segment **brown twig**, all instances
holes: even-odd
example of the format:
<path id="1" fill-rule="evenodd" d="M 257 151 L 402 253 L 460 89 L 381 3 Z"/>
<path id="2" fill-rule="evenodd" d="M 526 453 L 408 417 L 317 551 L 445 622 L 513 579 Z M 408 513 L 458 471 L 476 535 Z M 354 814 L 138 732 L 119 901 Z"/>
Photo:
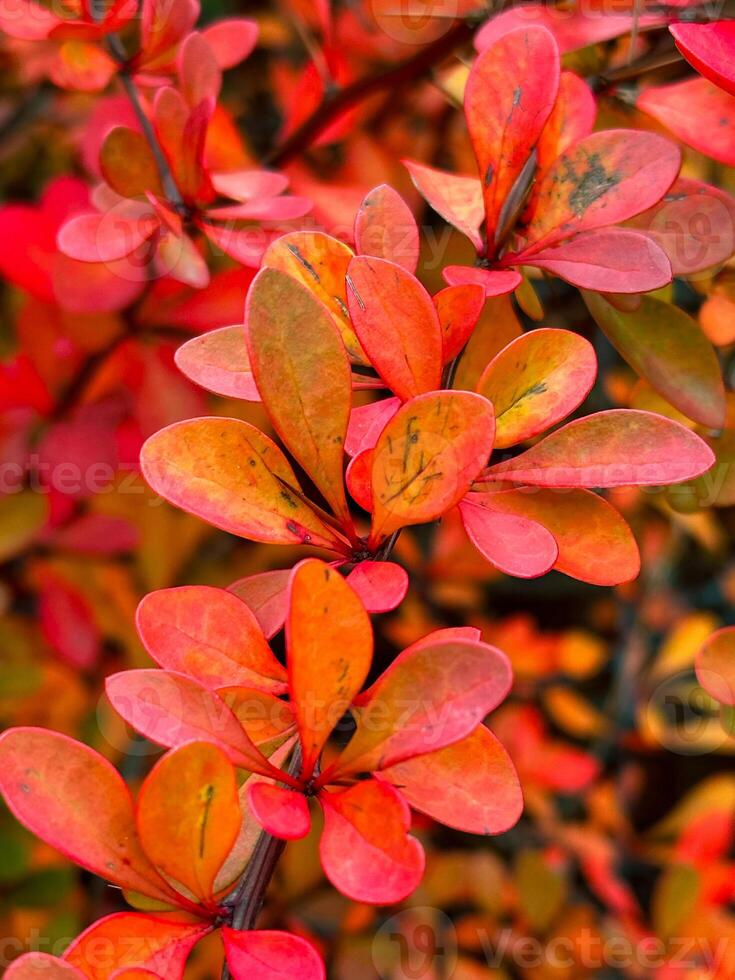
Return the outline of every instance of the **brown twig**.
<path id="1" fill-rule="evenodd" d="M 308 118 L 277 148 L 267 157 L 266 164 L 275 167 L 283 166 L 310 146 L 339 116 L 375 93 L 397 87 L 420 77 L 457 47 L 470 39 L 474 29 L 468 21 L 459 21 L 438 39 L 422 48 L 417 54 L 395 67 L 358 80 L 346 87 L 329 92 L 315 112 Z"/>
<path id="2" fill-rule="evenodd" d="M 285 842 L 263 831 L 258 839 L 247 867 L 236 889 L 226 904 L 233 910 L 230 925 L 232 929 L 248 931 L 254 928 L 264 903 L 269 884 L 285 847 Z M 289 775 L 296 775 L 301 767 L 301 749 L 297 742 L 288 770 Z M 221 976 L 222 980 L 232 980 L 232 975 L 225 960 Z"/>

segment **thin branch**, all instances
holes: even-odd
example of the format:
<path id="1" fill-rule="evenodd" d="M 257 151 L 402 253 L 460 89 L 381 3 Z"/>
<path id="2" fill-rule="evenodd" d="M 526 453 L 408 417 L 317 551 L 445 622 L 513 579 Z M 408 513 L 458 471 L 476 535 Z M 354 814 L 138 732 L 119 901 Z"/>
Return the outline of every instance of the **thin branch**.
<path id="1" fill-rule="evenodd" d="M 334 90 L 326 95 L 317 110 L 298 127 L 266 160 L 267 164 L 274 167 L 283 166 L 306 149 L 341 115 L 370 96 L 378 92 L 394 88 L 421 77 L 457 47 L 471 39 L 473 32 L 473 26 L 468 21 L 459 21 L 443 35 L 419 51 L 416 55 L 395 67 L 359 80 L 344 88 Z"/>
<path id="2" fill-rule="evenodd" d="M 285 847 L 285 841 L 276 838 L 264 831 L 259 837 L 247 867 L 235 891 L 227 904 L 233 909 L 230 925 L 232 929 L 248 931 L 254 928 L 264 903 L 269 884 Z M 302 760 L 300 746 L 297 742 L 288 770 L 289 775 L 295 776 L 300 770 Z M 232 980 L 232 975 L 225 960 L 221 976 L 222 980 Z"/>

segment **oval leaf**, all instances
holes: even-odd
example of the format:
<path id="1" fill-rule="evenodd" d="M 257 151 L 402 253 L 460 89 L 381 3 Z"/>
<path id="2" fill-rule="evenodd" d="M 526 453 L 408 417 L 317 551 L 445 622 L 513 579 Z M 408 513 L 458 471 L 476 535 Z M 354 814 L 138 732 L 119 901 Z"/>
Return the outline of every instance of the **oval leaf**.
<path id="1" fill-rule="evenodd" d="M 382 184 L 372 190 L 364 199 L 356 216 L 354 234 L 357 249 L 360 253 L 388 260 L 397 264 L 412 274 L 416 271 L 419 254 L 419 233 L 413 213 L 400 195 L 390 185 Z"/>
<path id="2" fill-rule="evenodd" d="M 557 558 L 558 549 L 552 534 L 536 521 L 522 516 L 494 511 L 487 494 L 468 494 L 459 505 L 464 527 L 472 543 L 495 567 L 506 574 L 524 578 L 533 578 L 544 574 L 552 568 Z"/>
<path id="3" fill-rule="evenodd" d="M 578 407 L 592 388 L 597 373 L 597 362 L 593 347 L 588 341 L 571 331 L 542 328 L 524 334 L 509 343 L 488 365 L 477 385 L 477 391 L 493 403 L 496 419 L 495 448 L 506 448 L 539 434 L 563 419 Z"/>
<path id="4" fill-rule="evenodd" d="M 175 359 L 177 366 L 188 378 L 207 390 L 220 395 L 257 402 L 261 400 L 252 372 L 247 347 L 244 325 L 233 325 L 219 328 L 193 338 L 177 349 Z"/>
<path id="5" fill-rule="evenodd" d="M 303 794 L 280 786 L 259 781 L 251 784 L 248 780 L 248 802 L 258 823 L 271 835 L 283 840 L 294 840 L 304 838 L 311 830 L 311 819 L 307 800 Z"/>
<path id="6" fill-rule="evenodd" d="M 313 946 L 303 938 L 284 932 L 259 930 L 239 931 L 223 926 L 222 933 L 227 961 L 234 980 L 292 980 L 297 977 L 301 980 L 325 980 L 326 975 L 323 963 Z"/>

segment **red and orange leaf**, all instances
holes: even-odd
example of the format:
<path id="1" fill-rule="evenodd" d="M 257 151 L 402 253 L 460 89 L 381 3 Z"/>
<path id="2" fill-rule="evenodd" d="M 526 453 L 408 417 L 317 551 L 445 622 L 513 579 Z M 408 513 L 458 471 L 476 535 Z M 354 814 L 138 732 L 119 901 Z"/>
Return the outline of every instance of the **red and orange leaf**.
<path id="1" fill-rule="evenodd" d="M 481 470 L 492 449 L 495 429 L 493 407 L 484 397 L 468 392 L 440 391 L 419 396 L 404 405 L 385 427 L 375 447 L 372 468 L 373 503 L 374 507 L 371 540 L 375 543 L 403 526 L 435 520 L 459 502 Z"/>
<path id="2" fill-rule="evenodd" d="M 565 418 L 579 406 L 591 389 L 597 373 L 597 360 L 592 345 L 578 334 L 558 329 L 540 328 L 521 335 L 494 357 L 481 376 L 476 390 L 494 404 L 496 420 L 495 448 L 506 448 L 539 434 Z"/>
<path id="3" fill-rule="evenodd" d="M 325 980 L 326 975 L 323 963 L 315 949 L 309 942 L 298 936 L 283 932 L 259 930 L 239 931 L 224 927 L 222 933 L 227 961 L 233 980 L 292 980 L 297 977 L 301 980 Z"/>
<path id="4" fill-rule="evenodd" d="M 348 304 L 354 329 L 371 364 L 393 392 L 404 401 L 421 393 L 435 390 L 440 387 L 443 361 L 442 352 L 442 333 L 438 315 L 430 296 L 418 280 L 401 266 L 385 260 L 368 256 L 358 256 L 351 260 L 348 271 Z"/>
<path id="5" fill-rule="evenodd" d="M 725 705 L 735 705 L 735 627 L 730 626 L 719 630 L 712 634 L 698 653 L 696 659 L 696 672 L 699 683 L 713 698 Z"/>
<path id="6" fill-rule="evenodd" d="M 213 53 L 220 69 L 224 70 L 235 66 L 248 57 L 257 43 L 258 35 L 258 26 L 256 22 L 245 18 L 229 18 L 217 21 L 203 28 L 202 34 Z"/>
<path id="7" fill-rule="evenodd" d="M 360 598 L 367 612 L 372 613 L 381 613 L 393 610 L 403 601 L 409 586 L 409 577 L 405 569 L 393 562 L 368 560 L 360 563 L 347 575 L 347 581 Z"/>
<path id="8" fill-rule="evenodd" d="M 418 263 L 419 253 L 419 233 L 413 213 L 398 192 L 386 184 L 382 184 L 370 191 L 364 199 L 356 216 L 354 234 L 357 251 L 362 254 L 384 259 L 393 262 L 414 274 Z"/>
<path id="9" fill-rule="evenodd" d="M 660 288 L 672 281 L 672 267 L 667 254 L 657 242 L 646 235 L 626 228 L 607 228 L 595 231 L 582 233 L 558 245 L 532 252 L 526 260 L 521 255 L 516 261 L 546 270 L 581 288 L 611 293 L 640 293 Z"/>
<path id="10" fill-rule="evenodd" d="M 248 802 L 255 817 L 264 830 L 281 840 L 294 840 L 304 838 L 311 830 L 311 819 L 307 799 L 303 794 L 277 785 L 261 781 L 252 783 L 248 782 Z"/>
<path id="11" fill-rule="evenodd" d="M 289 578 L 291 573 L 290 569 L 279 569 L 254 574 L 238 580 L 227 588 L 247 605 L 254 614 L 265 636 L 270 639 L 284 626 L 287 609 L 287 591 Z"/>
<path id="12" fill-rule="evenodd" d="M 5 980 L 85 980 L 85 975 L 75 967 L 61 959 L 43 952 L 30 952 L 22 955 L 16 959 L 9 965 L 4 973 Z"/>
<path id="13" fill-rule="evenodd" d="M 255 427 L 236 419 L 218 418 L 200 418 L 177 423 L 161 430 L 147 440 L 141 452 L 141 467 L 146 480 L 155 491 L 175 505 L 226 531 L 254 540 L 278 544 L 309 544 L 333 549 L 338 545 L 334 534 L 292 490 L 298 489 L 297 479 L 284 455 L 272 441 Z"/>
<path id="14" fill-rule="evenodd" d="M 460 354 L 471 335 L 483 310 L 485 299 L 485 289 L 479 284 L 468 283 L 445 287 L 433 297 L 442 330 L 443 344 L 443 362 L 448 363 Z"/>
<path id="15" fill-rule="evenodd" d="M 302 231 L 289 233 L 278 238 L 268 248 L 261 259 L 263 267 L 278 269 L 296 279 L 312 291 L 327 308 L 334 318 L 349 356 L 359 363 L 367 363 L 350 321 L 347 304 L 346 281 L 347 269 L 354 254 L 350 248 L 337 239 L 318 231 Z"/>
<path id="16" fill-rule="evenodd" d="M 409 808 L 398 792 L 386 783 L 368 780 L 339 793 L 321 793 L 319 798 L 324 811 L 324 825 L 319 852 L 324 871 L 332 884 L 345 895 L 355 901 L 377 904 L 390 904 L 401 901 L 417 889 L 423 874 L 426 859 L 421 844 L 408 833 L 411 821 Z"/>
<path id="17" fill-rule="evenodd" d="M 463 524 L 468 536 L 477 549 L 497 568 L 506 574 L 524 578 L 533 578 L 545 574 L 553 567 L 558 555 L 557 543 L 551 533 L 539 523 L 524 516 L 499 512 L 493 509 L 489 494 L 468 494 L 459 505 Z"/>
<path id="18" fill-rule="evenodd" d="M 464 739 L 436 752 L 405 761 L 382 772 L 379 777 L 394 784 L 412 807 L 443 824 L 468 833 L 489 835 L 503 833 L 516 824 L 523 810 L 523 796 L 518 776 L 508 754 L 499 741 L 483 724 Z"/>
<path id="19" fill-rule="evenodd" d="M 364 449 L 352 459 L 347 469 L 346 476 L 347 487 L 352 498 L 359 506 L 369 513 L 373 512 L 372 466 L 374 455 L 374 449 Z"/>
<path id="20" fill-rule="evenodd" d="M 637 107 L 652 116 L 685 144 L 714 159 L 729 166 L 735 166 L 735 97 L 712 84 L 704 78 L 694 78 L 668 85 L 646 87 L 637 99 Z"/>
<path id="21" fill-rule="evenodd" d="M 177 366 L 188 378 L 209 391 L 222 395 L 256 402 L 260 401 L 260 396 L 252 374 L 245 335 L 245 326 L 240 324 L 218 328 L 193 338 L 177 349 L 175 359 Z"/>
<path id="22" fill-rule="evenodd" d="M 497 511 L 529 518 L 544 526 L 555 538 L 558 548 L 558 555 L 553 568 L 574 578 L 599 586 L 617 585 L 636 578 L 640 569 L 640 555 L 632 531 L 621 515 L 601 496 L 586 490 L 575 490 L 559 494 L 551 490 L 536 488 L 532 493 L 522 489 L 474 495 L 488 498 L 488 505 Z"/>
<path id="23" fill-rule="evenodd" d="M 54 84 L 62 88 L 87 92 L 97 92 L 106 87 L 117 72 L 119 67 L 115 60 L 99 45 L 82 40 L 67 40 L 60 46 L 56 57 L 50 64 L 49 76 Z"/>
<path id="24" fill-rule="evenodd" d="M 636 309 L 626 314 L 595 293 L 585 293 L 584 298 L 590 313 L 611 342 L 634 370 L 668 401 L 691 419 L 713 429 L 720 428 L 725 421 L 725 391 L 720 364 L 715 351 L 697 322 L 678 306 L 653 297 L 644 296 Z"/>
<path id="25" fill-rule="evenodd" d="M 690 64 L 694 66 L 699 73 L 735 97 L 735 25 L 732 21 L 720 20 L 713 23 L 676 23 L 669 27 L 678 48 Z"/>
<path id="26" fill-rule="evenodd" d="M 596 132 L 577 143 L 560 156 L 541 180 L 538 187 L 536 212 L 526 230 L 525 254 L 558 243 L 574 234 L 614 224 L 632 217 L 657 203 L 669 189 L 677 176 L 680 164 L 680 152 L 673 142 L 653 133 L 621 129 Z"/>
<path id="27" fill-rule="evenodd" d="M 87 746 L 55 732 L 32 728 L 8 729 L 0 738 L 0 788 L 10 810 L 23 825 L 73 861 L 120 886 L 167 902 L 176 901 L 176 894 L 159 876 L 141 848 L 136 831 L 131 797 L 123 779 L 108 761 Z"/>
<path id="28" fill-rule="evenodd" d="M 246 303 L 247 340 L 253 375 L 265 407 L 279 436 L 313 481 L 338 517 L 348 524 L 350 519 L 345 495 L 343 471 L 344 444 L 351 407 L 351 376 L 348 358 L 337 328 L 328 310 L 307 288 L 287 274 L 275 269 L 263 268 L 252 282 Z"/>
<path id="29" fill-rule="evenodd" d="M 88 980 L 109 980 L 116 970 L 128 967 L 138 967 L 147 969 L 159 976 L 177 980 L 182 977 L 185 963 L 192 948 L 211 928 L 209 924 L 176 916 L 139 914 L 123 912 L 107 916 L 98 920 L 73 941 L 64 954 L 65 960 L 81 971 Z"/>
<path id="30" fill-rule="evenodd" d="M 178 588 L 155 591 L 145 596 L 138 607 L 137 624 L 139 634 L 149 654 L 161 667 L 186 674 L 205 686 L 213 689 L 226 685 L 239 685 L 282 694 L 286 689 L 286 671 L 272 653 L 254 614 L 243 601 L 229 591 L 205 586 L 183 586 Z"/>
<path id="31" fill-rule="evenodd" d="M 484 244 L 480 229 L 484 219 L 484 207 L 481 182 L 477 177 L 454 174 L 432 168 L 414 161 L 404 160 L 405 165 L 416 187 L 432 208 L 446 221 L 469 238 L 478 253 L 483 253 Z"/>
<path id="32" fill-rule="evenodd" d="M 268 758 L 277 746 L 279 750 L 284 742 L 295 732 L 296 726 L 293 710 L 288 702 L 272 694 L 240 686 L 225 686 L 217 689 L 217 693 L 236 717 L 250 738 Z"/>
<path id="33" fill-rule="evenodd" d="M 506 696 L 511 684 L 511 668 L 506 656 L 493 646 L 460 638 L 448 639 L 439 633 L 435 641 L 431 634 L 403 652 L 366 693 L 356 714 L 356 731 L 329 776 L 372 771 L 389 767 L 411 757 L 435 751 L 466 737 Z"/>
<path id="34" fill-rule="evenodd" d="M 544 175 L 557 158 L 578 141 L 585 138 L 593 131 L 597 109 L 595 98 L 590 88 L 584 80 L 570 71 L 563 71 L 560 77 L 557 98 L 537 144 L 537 176 Z"/>
<path id="35" fill-rule="evenodd" d="M 206 741 L 220 747 L 234 764 L 249 771 L 271 776 L 277 774 L 253 743 L 233 713 L 219 696 L 186 676 L 169 671 L 140 669 L 127 671 L 112 675 L 106 679 L 106 693 L 115 710 L 135 729 L 157 744 L 171 748 L 193 741 Z"/>
<path id="36" fill-rule="evenodd" d="M 202 34 L 194 31 L 185 38 L 178 51 L 177 64 L 180 90 L 189 106 L 196 107 L 204 100 L 209 99 L 216 100 L 220 92 L 222 81 L 221 72 L 213 51 Z"/>
<path id="37" fill-rule="evenodd" d="M 634 410 L 615 409 L 594 414 L 567 424 L 515 458 L 492 466 L 486 472 L 486 478 L 536 486 L 559 487 L 608 487 L 632 485 L 663 485 L 685 481 L 708 470 L 714 462 L 714 454 L 704 441 L 681 424 L 652 413 Z"/>
<path id="38" fill-rule="evenodd" d="M 63 225 L 58 234 L 57 243 L 60 251 L 65 255 L 84 262 L 101 263 L 111 262 L 128 256 L 156 232 L 160 224 L 151 209 L 147 213 L 129 217 L 125 214 L 117 213 L 102 214 L 97 212 L 81 214 L 72 218 Z"/>
<path id="39" fill-rule="evenodd" d="M 554 106 L 559 84 L 560 62 L 557 45 L 551 33 L 542 27 L 531 26 L 511 31 L 499 38 L 479 55 L 470 72 L 465 91 L 464 108 L 482 186 L 487 225 L 488 253 L 494 255 L 502 227 L 503 207 L 535 148 Z"/>
<path id="40" fill-rule="evenodd" d="M 238 836 L 242 820 L 235 769 L 225 754 L 214 744 L 202 742 L 193 742 L 173 750 L 158 761 L 146 778 L 139 793 L 137 808 L 137 826 L 142 846 L 153 864 L 167 876 L 182 885 L 198 899 L 208 905 L 213 900 L 215 878 Z"/>
<path id="41" fill-rule="evenodd" d="M 309 778 L 332 730 L 362 687 L 372 663 L 373 636 L 369 617 L 356 593 L 335 569 L 317 559 L 306 559 L 294 568 L 289 587 L 289 608 L 286 624 L 287 659 L 291 702 L 296 715 L 302 746 L 302 777 Z"/>

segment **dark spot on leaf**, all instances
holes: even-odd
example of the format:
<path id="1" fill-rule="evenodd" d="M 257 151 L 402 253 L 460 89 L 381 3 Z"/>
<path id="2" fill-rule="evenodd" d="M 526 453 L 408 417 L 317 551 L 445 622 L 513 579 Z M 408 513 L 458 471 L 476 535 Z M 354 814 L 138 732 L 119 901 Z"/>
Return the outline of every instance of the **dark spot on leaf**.
<path id="1" fill-rule="evenodd" d="M 298 247 L 292 244 L 287 244 L 287 248 L 307 271 L 313 278 L 316 282 L 320 282 L 320 277 L 312 265 L 303 255 L 298 248 Z"/>
<path id="2" fill-rule="evenodd" d="M 563 181 L 576 185 L 569 196 L 569 204 L 577 217 L 581 217 L 592 204 L 620 182 L 622 175 L 617 172 L 607 172 L 599 154 L 595 153 L 588 156 L 586 169 L 580 176 L 567 162 L 567 172 Z"/>

